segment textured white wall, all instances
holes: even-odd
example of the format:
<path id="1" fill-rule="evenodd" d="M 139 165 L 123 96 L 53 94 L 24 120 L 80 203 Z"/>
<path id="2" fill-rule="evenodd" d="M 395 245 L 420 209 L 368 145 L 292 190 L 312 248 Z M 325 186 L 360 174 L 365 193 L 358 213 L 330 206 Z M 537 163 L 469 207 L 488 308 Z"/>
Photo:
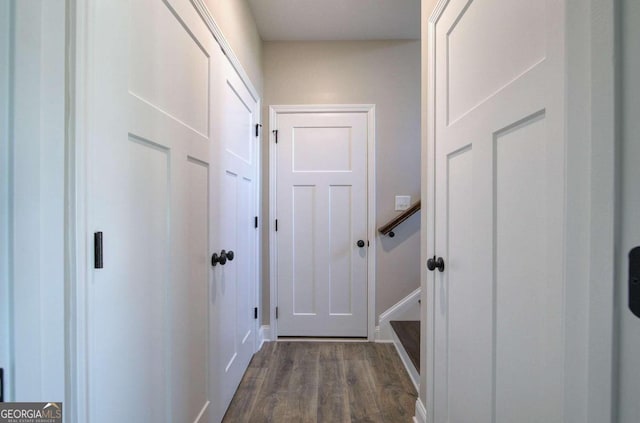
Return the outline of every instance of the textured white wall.
<path id="1" fill-rule="evenodd" d="M 415 202 L 420 196 L 420 41 L 413 40 L 398 41 L 275 42 L 265 42 L 263 48 L 264 93 L 263 100 L 264 146 L 268 145 L 269 129 L 267 119 L 269 105 L 298 104 L 376 104 L 376 198 L 377 227 L 399 213 L 394 211 L 394 195 L 409 194 Z M 420 264 L 420 219 L 418 213 L 397 228 L 395 238 L 380 237 L 376 254 L 376 317 L 419 286 Z M 269 289 L 268 273 L 268 225 L 263 225 L 263 283 L 262 324 L 268 324 Z M 268 156 L 263 154 L 263 221 L 267 220 L 268 202 Z"/>

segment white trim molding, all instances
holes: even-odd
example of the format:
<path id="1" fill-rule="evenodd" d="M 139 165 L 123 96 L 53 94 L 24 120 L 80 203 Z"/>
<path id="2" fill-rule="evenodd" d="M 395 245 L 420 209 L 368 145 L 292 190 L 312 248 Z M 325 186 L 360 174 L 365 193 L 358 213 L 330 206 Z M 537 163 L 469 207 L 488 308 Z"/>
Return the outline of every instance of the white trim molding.
<path id="1" fill-rule="evenodd" d="M 418 393 L 420 384 L 419 379 L 419 373 L 413 364 L 406 351 L 399 339 L 396 333 L 392 329 L 391 334 L 394 346 L 416 390 Z"/>
<path id="2" fill-rule="evenodd" d="M 416 402 L 415 416 L 413 418 L 414 423 L 426 423 L 428 422 L 426 409 L 420 398 L 418 398 Z"/>
<path id="3" fill-rule="evenodd" d="M 267 342 L 271 341 L 271 330 L 269 325 L 262 325 L 259 330 L 257 348 L 256 347 L 256 352 L 260 350 L 265 342 Z"/>
<path id="4" fill-rule="evenodd" d="M 190 0 L 192 4 L 199 14 L 209 29 L 225 55 L 244 83 L 255 101 L 259 101 L 260 97 L 252 82 L 237 56 L 228 42 L 218 24 L 217 24 L 210 11 L 204 2 L 204 0 Z"/>
<path id="5" fill-rule="evenodd" d="M 276 218 L 276 194 L 275 190 L 276 182 L 276 156 L 275 141 L 273 130 L 277 128 L 277 114 L 294 113 L 328 112 L 343 113 L 355 112 L 368 113 L 367 169 L 367 232 L 369 243 L 369 249 L 367 271 L 367 294 L 368 312 L 367 335 L 368 341 L 373 342 L 376 336 L 375 325 L 375 289 L 376 285 L 375 272 L 376 243 L 375 188 L 376 175 L 375 168 L 376 159 L 375 152 L 376 139 L 375 124 L 375 104 L 328 104 L 324 105 L 269 105 L 269 184 L 270 188 L 269 197 L 269 222 L 274 222 Z M 275 316 L 275 308 L 277 304 L 277 255 L 275 231 L 273 227 L 269 230 L 270 290 L 270 325 L 272 329 L 272 339 L 277 341 L 277 320 Z"/>
<path id="6" fill-rule="evenodd" d="M 380 315 L 379 318 L 379 325 L 377 329 L 376 342 L 388 342 L 393 340 L 393 331 L 390 325 L 391 320 L 420 320 L 420 300 L 421 288 L 419 287 Z"/>

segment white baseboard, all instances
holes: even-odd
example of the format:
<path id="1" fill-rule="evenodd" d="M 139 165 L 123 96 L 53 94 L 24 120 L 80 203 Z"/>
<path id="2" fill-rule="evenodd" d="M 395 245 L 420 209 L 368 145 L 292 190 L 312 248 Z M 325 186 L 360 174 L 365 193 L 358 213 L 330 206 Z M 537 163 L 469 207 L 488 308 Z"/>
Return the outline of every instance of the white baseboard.
<path id="1" fill-rule="evenodd" d="M 393 331 L 390 325 L 390 320 L 420 320 L 420 306 L 419 302 L 421 289 L 419 287 L 379 316 L 379 325 L 376 329 L 376 342 L 393 342 Z"/>
<path id="2" fill-rule="evenodd" d="M 194 422 L 195 423 L 203 423 L 209 420 L 209 417 L 208 408 L 210 404 L 210 401 L 207 401 L 196 418 Z"/>
<path id="3" fill-rule="evenodd" d="M 427 423 L 427 416 L 426 409 L 420 398 L 418 398 L 416 402 L 416 406 L 415 415 L 413 418 L 414 423 Z"/>
<path id="4" fill-rule="evenodd" d="M 264 325 L 260 327 L 259 332 L 259 337 L 257 351 L 259 351 L 264 343 L 265 342 L 267 342 L 271 340 L 271 330 L 269 325 Z"/>

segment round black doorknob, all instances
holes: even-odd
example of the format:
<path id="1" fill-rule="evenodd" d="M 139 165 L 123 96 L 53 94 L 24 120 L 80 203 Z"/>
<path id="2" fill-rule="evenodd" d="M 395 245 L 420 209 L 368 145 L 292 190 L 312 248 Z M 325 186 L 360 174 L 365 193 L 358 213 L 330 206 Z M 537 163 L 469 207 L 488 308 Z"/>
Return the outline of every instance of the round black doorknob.
<path id="1" fill-rule="evenodd" d="M 363 248 L 365 246 L 365 242 L 362 240 L 358 240 L 356 244 L 359 248 Z"/>
<path id="2" fill-rule="evenodd" d="M 232 261 L 234 258 L 234 253 L 231 249 L 230 251 L 226 252 L 226 258 L 230 261 Z"/>
<path id="3" fill-rule="evenodd" d="M 227 260 L 228 259 L 227 254 L 225 250 L 221 250 L 220 255 L 219 261 L 221 265 L 222 265 L 226 264 Z"/>
<path id="4" fill-rule="evenodd" d="M 216 253 L 215 252 L 212 256 L 211 261 L 211 265 L 215 267 L 218 264 L 224 265 L 226 262 L 226 257 L 223 255 L 219 255 Z"/>
<path id="5" fill-rule="evenodd" d="M 443 272 L 445 267 L 444 261 L 442 257 L 438 257 L 438 259 L 435 255 L 434 257 L 427 260 L 427 266 L 428 270 L 433 271 L 437 269 L 441 272 Z"/>

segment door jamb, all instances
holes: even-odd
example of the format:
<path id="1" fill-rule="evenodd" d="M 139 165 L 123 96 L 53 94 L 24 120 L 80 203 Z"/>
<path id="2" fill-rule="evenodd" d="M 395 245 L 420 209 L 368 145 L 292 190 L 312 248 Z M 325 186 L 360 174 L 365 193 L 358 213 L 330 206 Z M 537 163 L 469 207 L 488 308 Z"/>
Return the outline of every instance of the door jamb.
<path id="1" fill-rule="evenodd" d="M 277 247 L 275 229 L 273 225 L 276 218 L 276 158 L 275 137 L 272 130 L 277 127 L 277 115 L 285 113 L 310 113 L 314 112 L 341 113 L 357 112 L 366 113 L 368 121 L 367 152 L 367 233 L 369 244 L 367 259 L 367 340 L 372 343 L 375 339 L 375 332 L 376 242 L 375 188 L 376 184 L 375 173 L 376 168 L 375 145 L 375 104 L 316 104 L 312 105 L 269 105 L 269 223 L 269 255 L 270 271 L 269 278 L 270 298 L 269 305 L 270 327 L 271 336 L 275 342 L 278 338 L 277 320 L 275 311 L 277 304 Z"/>

